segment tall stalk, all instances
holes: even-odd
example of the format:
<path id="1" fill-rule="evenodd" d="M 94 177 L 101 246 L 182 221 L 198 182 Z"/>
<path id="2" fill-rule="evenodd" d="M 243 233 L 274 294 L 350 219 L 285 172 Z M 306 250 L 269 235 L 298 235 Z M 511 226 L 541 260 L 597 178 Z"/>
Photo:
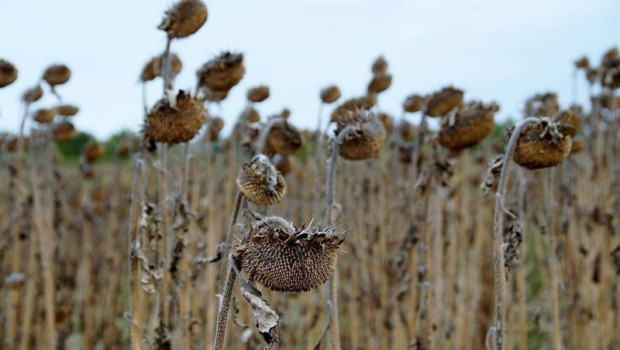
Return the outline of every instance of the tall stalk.
<path id="1" fill-rule="evenodd" d="M 505 209 L 505 198 L 507 190 L 509 167 L 519 136 L 526 126 L 539 122 L 539 118 L 529 117 L 521 121 L 516 125 L 514 130 L 511 135 L 503 157 L 503 164 L 501 169 L 495 201 L 494 212 L 493 246 L 494 254 L 494 272 L 495 288 L 494 292 L 495 308 L 494 325 L 491 330 L 493 333 L 493 346 L 494 350 L 505 350 L 505 345 L 504 341 L 506 336 L 506 314 L 505 310 L 506 294 L 506 279 L 505 262 L 503 248 L 503 233 Z"/>
<path id="2" fill-rule="evenodd" d="M 140 297 L 140 283 L 138 253 L 141 249 L 141 245 L 138 230 L 138 226 L 141 208 L 140 207 L 141 202 L 146 199 L 141 198 L 143 183 L 144 164 L 137 154 L 134 161 L 133 182 L 131 194 L 131 203 L 129 216 L 130 220 L 128 239 L 128 245 L 129 251 L 128 258 L 128 262 L 130 274 L 130 289 L 131 297 L 130 310 L 132 327 L 130 327 L 131 347 L 132 350 L 142 350 L 141 346 L 142 334 L 140 328 L 144 325 L 145 316 Z"/>

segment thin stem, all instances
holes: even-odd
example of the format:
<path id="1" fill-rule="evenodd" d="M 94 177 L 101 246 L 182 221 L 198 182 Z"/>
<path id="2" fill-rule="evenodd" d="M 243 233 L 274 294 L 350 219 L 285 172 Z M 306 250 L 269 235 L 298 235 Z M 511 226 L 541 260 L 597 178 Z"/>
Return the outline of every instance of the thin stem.
<path id="1" fill-rule="evenodd" d="M 335 166 L 340 146 L 350 132 L 356 128 L 352 126 L 347 126 L 341 131 L 333 142 L 330 157 L 328 161 L 328 172 L 326 188 L 326 209 L 323 221 L 324 225 L 333 225 L 331 214 L 334 200 L 334 188 Z M 338 350 L 341 348 L 340 343 L 338 309 L 337 283 L 338 267 L 336 266 L 333 274 L 329 281 L 329 293 L 328 302 L 332 306 L 327 310 L 332 314 L 328 317 L 330 320 L 330 341 L 332 350 Z"/>
<path id="2" fill-rule="evenodd" d="M 232 296 L 236 279 L 236 274 L 232 265 L 232 262 L 230 262 L 220 308 L 217 319 L 215 343 L 214 344 L 215 350 L 220 350 L 224 348 L 226 331 L 228 318 Z M 226 244 L 229 244 L 233 228 L 236 222 L 243 197 L 239 190 L 237 192 L 233 212 L 231 216 L 228 230 L 226 238 Z"/>
<path id="3" fill-rule="evenodd" d="M 140 196 L 142 185 L 142 176 L 141 172 L 143 168 L 139 154 L 134 161 L 134 169 L 132 190 L 131 194 L 130 223 L 128 238 L 128 246 L 129 250 L 128 261 L 130 273 L 130 286 L 131 294 L 130 311 L 132 323 L 136 324 L 139 327 L 131 327 L 130 331 L 131 337 L 131 350 L 141 350 L 141 340 L 143 337 L 139 328 L 143 326 L 143 311 L 141 307 L 140 296 L 139 264 L 137 256 L 140 249 L 140 244 L 138 234 L 138 225 L 140 213 L 140 206 L 141 200 Z"/>
<path id="4" fill-rule="evenodd" d="M 504 307 L 506 299 L 506 275 L 504 263 L 503 243 L 503 230 L 505 209 L 504 201 L 507 191 L 508 173 L 509 165 L 515 149 L 518 138 L 525 127 L 531 124 L 539 122 L 539 118 L 529 117 L 518 123 L 512 133 L 504 154 L 502 167 L 501 171 L 496 195 L 494 211 L 494 228 L 493 232 L 494 248 L 494 272 L 495 288 L 494 292 L 495 296 L 495 318 L 493 330 L 493 340 L 494 350 L 505 350 L 504 338 L 505 340 L 506 315 Z"/>
<path id="5" fill-rule="evenodd" d="M 167 37 L 166 45 L 164 53 L 162 57 L 162 68 L 163 88 L 164 96 L 168 97 L 168 90 L 172 90 L 172 85 L 170 79 L 169 73 L 170 69 L 170 59 L 169 61 L 171 42 L 171 38 Z"/>

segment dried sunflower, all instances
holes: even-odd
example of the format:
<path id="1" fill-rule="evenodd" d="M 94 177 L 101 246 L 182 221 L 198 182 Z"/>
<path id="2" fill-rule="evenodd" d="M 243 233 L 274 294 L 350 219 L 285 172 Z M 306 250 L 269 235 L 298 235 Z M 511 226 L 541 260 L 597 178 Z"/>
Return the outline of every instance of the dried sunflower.
<path id="1" fill-rule="evenodd" d="M 254 157 L 250 162 L 243 165 L 238 175 L 236 180 L 238 188 L 247 200 L 258 205 L 270 205 L 280 202 L 286 191 L 286 183 L 283 177 L 265 155 L 259 154 Z"/>
<path id="2" fill-rule="evenodd" d="M 485 105 L 481 103 L 472 103 L 456 115 L 454 120 L 449 120 L 452 118 L 447 118 L 442 121 L 442 125 L 438 137 L 438 143 L 452 151 L 458 151 L 476 145 L 492 133 L 494 126 L 494 114 L 500 108 L 495 104 Z"/>
<path id="3" fill-rule="evenodd" d="M 208 15 L 207 7 L 202 1 L 196 0 L 181 0 L 165 12 L 164 18 L 158 28 L 166 32 L 169 38 L 182 38 L 187 37 L 195 33 L 203 26 L 207 19 Z"/>
<path id="4" fill-rule="evenodd" d="M 171 143 L 171 144 L 190 141 L 199 131 L 206 120 L 206 112 L 201 102 L 183 91 L 180 90 L 174 100 L 175 104 L 171 104 L 169 99 L 165 98 L 160 100 L 151 110 L 147 116 L 144 132 L 146 139 L 155 142 Z"/>
<path id="5" fill-rule="evenodd" d="M 245 67 L 243 63 L 243 54 L 237 53 L 232 53 L 227 51 L 222 53 L 202 66 L 197 72 L 198 81 L 200 86 L 205 86 L 214 91 L 218 91 L 229 90 L 237 84 L 238 84 L 245 74 Z"/>
<path id="6" fill-rule="evenodd" d="M 446 87 L 437 92 L 433 93 L 429 98 L 426 104 L 425 114 L 432 117 L 442 117 L 455 108 L 462 105 L 463 101 L 464 91 L 452 87 Z"/>
<path id="7" fill-rule="evenodd" d="M 18 72 L 15 66 L 11 63 L 3 59 L 0 59 L 0 89 L 11 84 L 16 80 L 18 76 Z"/>

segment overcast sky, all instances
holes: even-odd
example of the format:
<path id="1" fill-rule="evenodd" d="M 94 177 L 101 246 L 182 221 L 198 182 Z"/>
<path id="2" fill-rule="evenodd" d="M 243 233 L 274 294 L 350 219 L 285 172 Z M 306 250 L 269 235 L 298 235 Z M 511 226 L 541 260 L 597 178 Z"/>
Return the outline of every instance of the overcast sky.
<path id="1" fill-rule="evenodd" d="M 465 99 L 496 100 L 501 106 L 498 119 L 519 116 L 524 100 L 532 94 L 549 90 L 557 92 L 563 105 L 571 104 L 572 61 L 583 54 L 598 63 L 603 52 L 620 42 L 620 0 L 407 0 L 297 0 L 227 1 L 206 1 L 209 13 L 207 23 L 193 36 L 173 42 L 172 48 L 182 59 L 184 67 L 176 82 L 178 88 L 193 88 L 196 69 L 222 50 L 236 50 L 245 53 L 246 75 L 216 113 L 224 117 L 229 127 L 244 106 L 246 89 L 257 84 L 269 84 L 272 96 L 257 107 L 264 117 L 288 107 L 292 112 L 291 119 L 296 126 L 315 127 L 321 87 L 337 83 L 346 98 L 361 95 L 371 77 L 370 64 L 379 54 L 385 55 L 394 78 L 392 87 L 380 97 L 380 108 L 396 116 L 400 114 L 402 100 L 410 93 L 428 93 L 449 84 L 465 89 Z M 0 130 L 17 130 L 19 122 L 19 98 L 24 90 L 34 85 L 50 63 L 65 63 L 73 70 L 72 80 L 58 89 L 64 100 L 82 107 L 75 121 L 77 127 L 103 138 L 122 129 L 138 130 L 142 119 L 141 88 L 136 82 L 144 63 L 165 48 L 165 33 L 156 29 L 164 11 L 173 1 L 137 0 L 80 1 L 74 0 L 0 0 L 0 57 L 11 61 L 19 69 L 19 78 L 14 84 L 0 90 Z M 148 85 L 150 104 L 162 94 L 160 80 Z M 36 105 L 49 108 L 57 101 L 49 94 Z M 580 100 L 585 100 L 585 84 L 581 79 Z"/>

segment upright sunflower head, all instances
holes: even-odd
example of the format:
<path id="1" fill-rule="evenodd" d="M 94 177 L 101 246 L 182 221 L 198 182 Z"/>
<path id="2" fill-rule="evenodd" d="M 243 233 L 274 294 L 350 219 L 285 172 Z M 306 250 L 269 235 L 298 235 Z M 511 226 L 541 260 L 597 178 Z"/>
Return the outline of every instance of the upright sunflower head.
<path id="1" fill-rule="evenodd" d="M 329 227 L 325 229 L 305 227 L 298 228 L 284 219 L 276 217 L 266 217 L 255 223 L 249 229 L 249 239 L 235 250 L 233 258 L 239 269 L 248 274 L 249 280 L 258 282 L 272 290 L 282 292 L 299 292 L 312 290 L 323 284 L 333 272 L 337 259 L 337 250 L 344 240 L 345 234 L 337 234 L 333 228 Z"/>

